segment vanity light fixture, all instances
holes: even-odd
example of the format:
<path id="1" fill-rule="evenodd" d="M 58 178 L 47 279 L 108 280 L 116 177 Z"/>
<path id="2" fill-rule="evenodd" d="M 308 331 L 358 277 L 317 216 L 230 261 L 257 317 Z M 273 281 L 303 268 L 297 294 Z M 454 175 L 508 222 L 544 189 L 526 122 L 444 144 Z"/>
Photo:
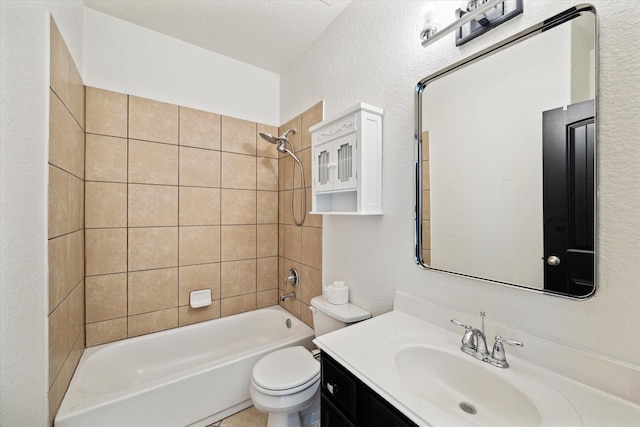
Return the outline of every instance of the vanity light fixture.
<path id="1" fill-rule="evenodd" d="M 420 33 L 421 44 L 424 48 L 439 39 L 456 30 L 456 46 L 459 46 L 471 40 L 503 23 L 517 15 L 523 12 L 523 0 L 464 0 L 462 6 L 455 12 L 458 19 L 440 30 L 438 30 L 436 22 L 433 18 L 434 11 L 428 10 L 425 14 L 425 21 Z"/>

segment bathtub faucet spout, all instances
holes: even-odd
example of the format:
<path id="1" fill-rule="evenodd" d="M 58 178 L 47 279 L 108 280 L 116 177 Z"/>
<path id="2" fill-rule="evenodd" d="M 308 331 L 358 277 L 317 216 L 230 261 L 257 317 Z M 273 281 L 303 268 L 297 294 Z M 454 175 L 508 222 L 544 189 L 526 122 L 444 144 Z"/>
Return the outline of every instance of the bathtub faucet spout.
<path id="1" fill-rule="evenodd" d="M 296 298 L 296 296 L 295 292 L 290 292 L 292 293 L 281 294 L 280 299 L 280 301 L 284 302 L 285 300 L 293 298 Z"/>

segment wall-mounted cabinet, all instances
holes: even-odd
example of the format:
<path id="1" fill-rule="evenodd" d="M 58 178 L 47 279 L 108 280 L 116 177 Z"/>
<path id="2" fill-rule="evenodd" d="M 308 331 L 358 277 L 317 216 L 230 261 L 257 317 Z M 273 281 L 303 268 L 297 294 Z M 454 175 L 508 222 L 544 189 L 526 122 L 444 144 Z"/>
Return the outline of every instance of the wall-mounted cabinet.
<path id="1" fill-rule="evenodd" d="M 315 125 L 309 129 L 312 135 L 312 172 L 313 176 L 312 213 L 319 214 L 352 215 L 382 215 L 382 120 L 383 110 L 377 107 L 361 103 L 338 115 Z"/>

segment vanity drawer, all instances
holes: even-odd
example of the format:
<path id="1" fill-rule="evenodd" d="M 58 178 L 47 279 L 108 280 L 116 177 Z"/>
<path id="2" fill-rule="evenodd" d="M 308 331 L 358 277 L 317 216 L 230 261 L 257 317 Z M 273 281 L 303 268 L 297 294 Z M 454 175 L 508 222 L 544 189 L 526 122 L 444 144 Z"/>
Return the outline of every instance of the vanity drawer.
<path id="1" fill-rule="evenodd" d="M 356 418 L 356 413 L 357 385 L 356 379 L 336 362 L 323 353 L 322 358 L 322 394 L 339 409 L 349 416 Z"/>
<path id="2" fill-rule="evenodd" d="M 354 424 L 343 415 L 324 394 L 321 398 L 321 423 L 322 427 L 354 427 Z"/>

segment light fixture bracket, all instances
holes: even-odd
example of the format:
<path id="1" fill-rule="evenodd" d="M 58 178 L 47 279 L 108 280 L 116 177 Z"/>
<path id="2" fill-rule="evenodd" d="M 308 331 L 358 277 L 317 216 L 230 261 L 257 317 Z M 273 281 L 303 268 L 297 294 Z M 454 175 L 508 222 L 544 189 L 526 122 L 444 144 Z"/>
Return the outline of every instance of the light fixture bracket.
<path id="1" fill-rule="evenodd" d="M 459 27 L 456 31 L 456 46 L 460 46 L 468 42 L 485 33 L 511 19 L 518 15 L 523 13 L 523 0 L 506 0 L 499 3 L 493 7 L 467 23 Z M 469 12 L 461 9 L 456 9 L 456 18 L 460 19 Z"/>

